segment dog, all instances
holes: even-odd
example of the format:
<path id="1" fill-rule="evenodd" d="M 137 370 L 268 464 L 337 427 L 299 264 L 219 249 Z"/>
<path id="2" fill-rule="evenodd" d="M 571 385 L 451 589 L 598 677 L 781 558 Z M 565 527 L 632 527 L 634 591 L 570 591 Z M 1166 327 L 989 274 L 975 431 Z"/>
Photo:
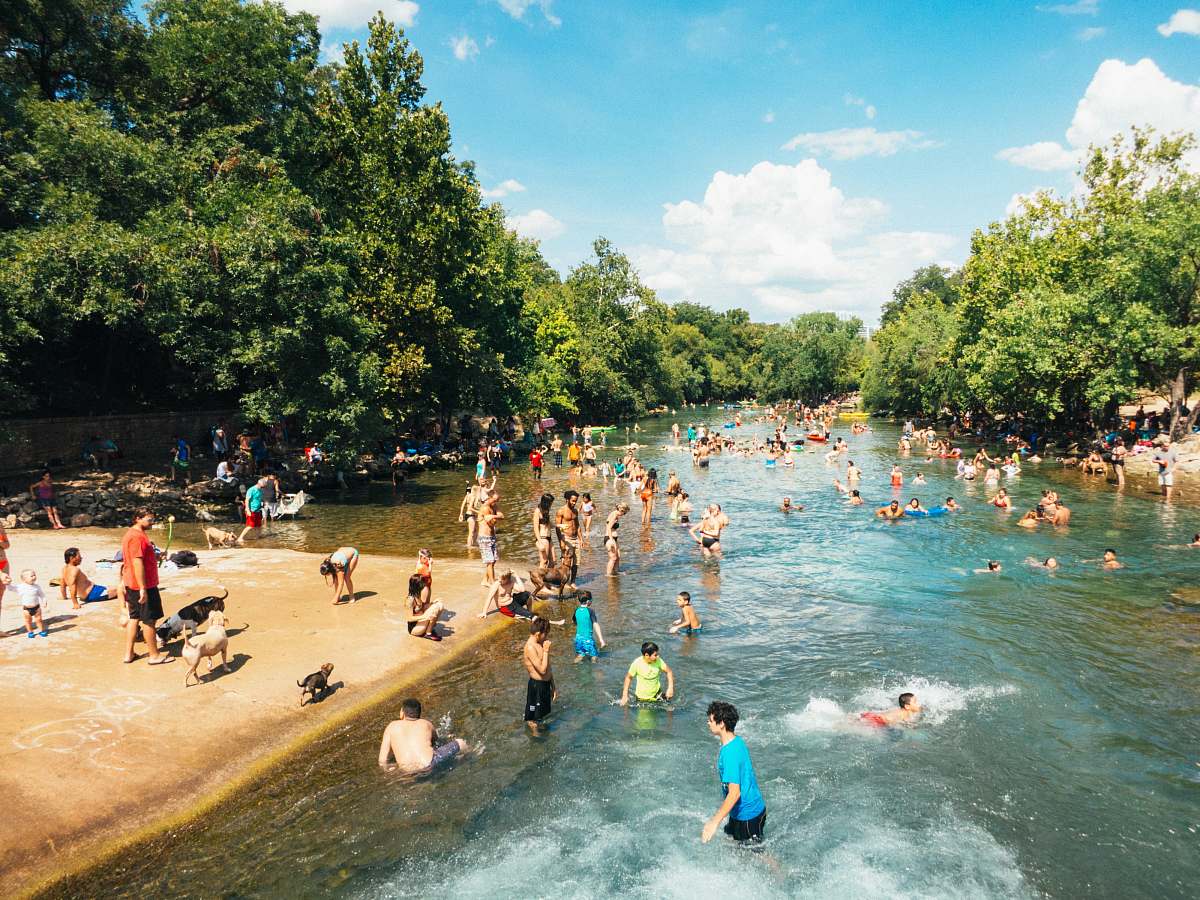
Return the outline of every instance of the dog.
<path id="1" fill-rule="evenodd" d="M 297 681 L 297 686 L 301 688 L 300 695 L 300 706 L 305 705 L 305 696 L 310 695 L 313 702 L 318 701 L 318 695 L 323 696 L 328 687 L 328 678 L 334 667 L 332 663 L 326 663 L 320 667 L 319 671 L 310 674 L 301 681 Z"/>
<path id="2" fill-rule="evenodd" d="M 210 595 L 185 606 L 171 616 L 165 619 L 156 629 L 156 633 L 160 650 L 164 648 L 167 642 L 182 633 L 185 627 L 189 630 L 189 638 L 194 638 L 200 624 L 214 611 L 225 612 L 225 600 L 229 593 L 224 587 L 224 594 L 220 597 Z"/>
<path id="3" fill-rule="evenodd" d="M 232 547 L 236 545 L 237 540 L 237 536 L 231 532 L 209 526 L 204 528 L 204 534 L 209 550 L 213 549 L 215 545 L 219 547 Z"/>
<path id="4" fill-rule="evenodd" d="M 228 638 L 225 627 L 225 618 L 222 612 L 214 610 L 209 615 L 207 620 L 208 626 L 203 636 L 186 639 L 182 649 L 182 656 L 190 667 L 185 675 L 185 687 L 190 686 L 190 677 L 196 675 L 198 685 L 200 681 L 197 669 L 201 659 L 208 658 L 208 672 L 213 670 L 213 658 L 219 653 L 222 659 L 222 667 L 226 672 L 230 671 L 227 656 Z"/>

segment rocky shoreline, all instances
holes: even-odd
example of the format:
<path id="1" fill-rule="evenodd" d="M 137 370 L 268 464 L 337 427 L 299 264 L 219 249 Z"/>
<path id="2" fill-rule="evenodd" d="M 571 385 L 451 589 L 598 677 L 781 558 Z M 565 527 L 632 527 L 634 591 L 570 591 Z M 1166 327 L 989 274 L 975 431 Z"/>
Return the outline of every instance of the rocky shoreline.
<path id="1" fill-rule="evenodd" d="M 133 470 L 124 472 L 85 472 L 56 482 L 57 498 L 63 523 L 74 528 L 127 525 L 133 510 L 140 506 L 151 505 L 159 516 L 174 515 L 177 521 L 221 522 L 237 521 L 240 517 L 239 500 L 241 492 L 236 484 L 207 479 L 187 485 L 173 482 L 166 476 Z M 0 498 L 0 522 L 7 530 L 51 528 L 47 515 L 27 493 Z M 325 465 L 315 469 L 303 466 L 279 472 L 285 491 L 290 493 L 302 490 L 309 494 L 325 489 L 336 489 L 339 485 L 339 473 Z M 411 456 L 398 468 L 406 478 L 431 468 L 452 468 L 462 464 L 463 455 L 457 452 L 448 451 L 430 455 Z M 342 473 L 341 478 L 350 485 L 391 479 L 391 462 L 365 458 L 353 472 Z"/>

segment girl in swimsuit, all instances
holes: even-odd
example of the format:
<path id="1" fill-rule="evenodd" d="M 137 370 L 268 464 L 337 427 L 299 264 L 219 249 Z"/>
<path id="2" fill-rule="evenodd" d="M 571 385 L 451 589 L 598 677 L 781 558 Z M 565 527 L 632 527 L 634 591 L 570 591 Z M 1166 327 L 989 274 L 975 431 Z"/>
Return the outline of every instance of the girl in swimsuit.
<path id="1" fill-rule="evenodd" d="M 460 506 L 459 522 L 466 522 L 467 530 L 467 546 L 472 547 L 474 543 L 477 520 L 477 485 L 468 483 L 466 493 Z"/>
<path id="2" fill-rule="evenodd" d="M 320 573 L 325 577 L 327 584 L 332 576 L 333 596 L 332 601 L 333 605 L 339 605 L 343 590 L 349 594 L 350 602 L 355 602 L 356 598 L 351 576 L 357 566 L 359 558 L 359 552 L 355 547 L 339 547 L 320 564 Z"/>
<path id="3" fill-rule="evenodd" d="M 588 540 L 595 508 L 595 506 L 589 493 L 583 493 L 580 509 L 582 517 L 581 544 L 589 544 Z"/>
<path id="4" fill-rule="evenodd" d="M 419 571 L 409 578 L 408 599 L 411 611 L 406 617 L 406 625 L 408 633 L 416 637 L 424 637 L 434 641 L 442 641 L 441 637 L 436 634 L 436 624 L 444 608 L 441 602 L 432 602 L 427 592 L 427 585 Z"/>
<path id="5" fill-rule="evenodd" d="M 60 519 L 55 489 L 50 472 L 48 469 L 42 472 L 39 480 L 30 486 L 30 493 L 39 508 L 45 510 L 49 521 L 54 529 L 63 529 L 64 527 Z"/>
<path id="6" fill-rule="evenodd" d="M 543 493 L 533 514 L 533 531 L 540 565 L 548 567 L 554 565 L 554 560 L 551 539 L 551 509 L 554 498 L 552 494 Z"/>
<path id="7" fill-rule="evenodd" d="M 620 554 L 617 537 L 617 532 L 620 524 L 619 520 L 630 510 L 628 504 L 622 502 L 610 513 L 606 521 L 605 540 L 605 545 L 608 556 L 607 576 L 617 576 L 620 560 Z"/>
<path id="8" fill-rule="evenodd" d="M 642 502 L 642 524 L 650 524 L 654 503 L 654 497 L 657 491 L 657 477 L 655 469 L 651 469 L 648 473 L 642 489 L 640 493 L 640 498 Z"/>

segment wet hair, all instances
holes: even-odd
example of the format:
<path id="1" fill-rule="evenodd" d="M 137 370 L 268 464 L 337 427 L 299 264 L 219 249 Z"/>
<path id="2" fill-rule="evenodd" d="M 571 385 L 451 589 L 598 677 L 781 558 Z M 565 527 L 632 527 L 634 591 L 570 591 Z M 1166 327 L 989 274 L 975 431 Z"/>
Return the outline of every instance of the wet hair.
<path id="1" fill-rule="evenodd" d="M 857 489 L 853 489 L 851 492 L 851 496 L 855 497 L 859 497 L 861 492 Z"/>
<path id="2" fill-rule="evenodd" d="M 543 493 L 539 501 L 539 507 L 548 511 L 551 506 L 552 506 L 554 499 L 553 495 L 549 493 Z"/>
<path id="3" fill-rule="evenodd" d="M 420 719 L 422 712 L 422 706 L 419 700 L 412 698 L 408 698 L 403 701 L 401 705 L 402 712 L 405 718 L 412 719 Z"/>
<path id="4" fill-rule="evenodd" d="M 1114 549 L 1110 548 L 1106 548 L 1104 552 L 1106 554 L 1111 554 L 1115 557 L 1116 556 L 1116 552 Z"/>
<path id="5" fill-rule="evenodd" d="M 137 520 L 146 516 L 153 516 L 154 514 L 152 510 L 148 507 L 143 506 L 136 508 L 133 512 L 131 521 L 136 522 Z"/>
<path id="6" fill-rule="evenodd" d="M 996 560 L 989 560 L 987 565 L 990 571 L 995 571 L 1000 567 L 1000 563 Z"/>
<path id="7" fill-rule="evenodd" d="M 327 577 L 335 572 L 336 568 L 331 559 L 331 557 L 326 557 L 321 563 L 319 568 L 320 574 Z"/>
<path id="8" fill-rule="evenodd" d="M 691 599 L 690 593 L 686 591 L 679 591 L 678 596 L 684 599 L 688 603 L 690 603 Z"/>
<path id="9" fill-rule="evenodd" d="M 914 698 L 914 694 L 910 692 L 906 692 L 899 695 L 898 704 L 901 709 L 905 709 L 910 705 Z"/>
<path id="10" fill-rule="evenodd" d="M 69 547 L 64 552 L 64 563 L 70 563 L 71 559 L 80 554 L 78 547 Z"/>
<path id="11" fill-rule="evenodd" d="M 582 494 L 582 498 L 587 501 L 591 502 L 592 499 L 590 493 L 586 492 Z"/>
<path id="12" fill-rule="evenodd" d="M 721 701 L 712 701 L 707 708 L 707 716 L 715 722 L 723 726 L 731 734 L 735 729 L 740 717 L 736 708 L 732 704 Z"/>
<path id="13" fill-rule="evenodd" d="M 535 616 L 530 623 L 530 634 L 533 635 L 549 633 L 550 623 L 545 619 L 539 616 Z"/>
<path id="14" fill-rule="evenodd" d="M 589 604 L 592 599 L 592 594 L 590 590 L 579 590 L 576 596 L 577 602 L 583 605 Z"/>
<path id="15" fill-rule="evenodd" d="M 947 496 L 946 499 L 946 503 L 948 503 L 955 502 L 953 497 L 951 496 Z"/>
<path id="16" fill-rule="evenodd" d="M 579 498 L 579 493 L 572 489 L 564 492 L 563 497 L 564 501 L 569 501 L 573 498 Z"/>
<path id="17" fill-rule="evenodd" d="M 657 644 L 651 641 L 645 641 L 641 646 L 641 652 L 643 656 L 655 654 L 659 652 L 659 648 Z"/>
<path id="18" fill-rule="evenodd" d="M 412 574 L 408 580 L 408 595 L 409 599 L 419 597 L 424 586 L 424 580 L 420 574 Z"/>

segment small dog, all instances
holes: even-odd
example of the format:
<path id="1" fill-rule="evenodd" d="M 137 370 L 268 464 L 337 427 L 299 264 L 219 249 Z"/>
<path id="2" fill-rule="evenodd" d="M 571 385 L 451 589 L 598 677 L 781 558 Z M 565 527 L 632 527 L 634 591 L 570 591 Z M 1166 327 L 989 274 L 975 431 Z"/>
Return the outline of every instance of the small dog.
<path id="1" fill-rule="evenodd" d="M 204 534 L 209 550 L 213 549 L 215 545 L 219 547 L 232 547 L 236 545 L 237 540 L 237 536 L 231 532 L 209 526 L 204 528 Z"/>
<path id="2" fill-rule="evenodd" d="M 305 696 L 310 695 L 313 702 L 319 700 L 318 695 L 323 696 L 328 687 L 328 678 L 334 667 L 332 663 L 326 663 L 320 667 L 319 671 L 310 674 L 303 680 L 297 682 L 297 686 L 301 688 L 300 697 L 300 706 L 305 705 Z"/>
<path id="3" fill-rule="evenodd" d="M 185 627 L 189 630 L 189 638 L 194 638 L 200 624 L 214 611 L 225 612 L 225 600 L 229 593 L 224 587 L 224 594 L 220 597 L 210 595 L 185 606 L 164 621 L 156 630 L 160 651 L 169 640 L 182 633 Z"/>
<path id="4" fill-rule="evenodd" d="M 227 656 L 228 638 L 225 627 L 225 618 L 222 612 L 215 610 L 208 615 L 208 626 L 204 634 L 198 638 L 186 639 L 182 649 L 182 656 L 190 667 L 185 675 L 185 687 L 190 686 L 190 677 L 196 675 L 198 685 L 200 680 L 197 669 L 201 659 L 208 658 L 208 672 L 213 670 L 213 658 L 219 653 L 222 659 L 222 667 L 226 672 L 230 671 Z"/>

